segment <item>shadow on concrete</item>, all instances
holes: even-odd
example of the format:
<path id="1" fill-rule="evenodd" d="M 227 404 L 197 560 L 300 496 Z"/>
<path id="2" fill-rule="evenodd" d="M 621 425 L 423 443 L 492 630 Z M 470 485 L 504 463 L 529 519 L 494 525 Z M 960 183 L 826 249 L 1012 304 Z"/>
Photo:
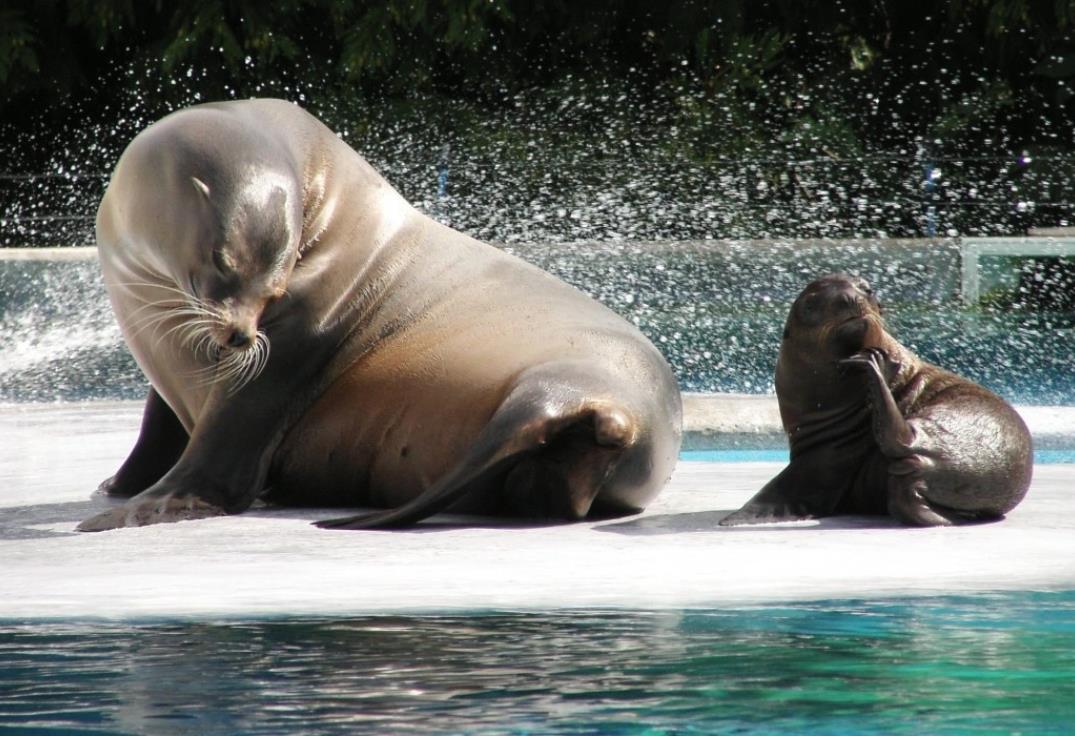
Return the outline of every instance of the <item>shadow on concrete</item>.
<path id="1" fill-rule="evenodd" d="M 901 524 L 890 517 L 874 516 L 840 516 L 793 522 L 722 527 L 718 523 L 733 510 L 710 510 L 665 514 L 639 515 L 592 525 L 596 531 L 636 536 L 701 533 L 736 533 L 770 531 L 784 532 L 870 530 L 902 528 Z M 83 501 L 4 508 L 0 514 L 0 540 L 29 539 L 70 536 L 79 522 L 105 510 L 122 504 L 126 500 L 98 493 Z M 416 525 L 397 529 L 363 530 L 402 533 L 429 533 L 471 529 L 503 530 L 533 529 L 571 524 L 562 520 L 539 520 L 515 517 L 443 513 L 422 521 Z M 241 516 L 269 519 L 302 520 L 310 523 L 378 511 L 374 509 L 297 507 L 269 504 L 259 501 Z M 31 527 L 70 523 L 70 531 L 36 529 Z M 594 523 L 590 520 L 576 523 Z"/>
<path id="2" fill-rule="evenodd" d="M 83 520 L 124 503 L 126 499 L 98 493 L 83 501 L 10 507 L 0 510 L 0 540 L 33 539 L 70 536 L 81 533 L 75 531 L 75 526 Z M 520 518 L 449 514 L 440 514 L 411 527 L 392 529 L 361 531 L 381 531 L 425 533 L 465 529 L 524 529 L 563 525 L 563 521 L 549 521 Z M 240 515 L 246 517 L 308 521 L 312 524 L 324 520 L 375 512 L 382 509 L 330 508 L 316 508 L 275 505 L 258 502 L 250 509 Z M 70 523 L 70 531 L 36 529 L 32 527 Z"/>
<path id="3" fill-rule="evenodd" d="M 465 514 L 442 513 L 423 520 L 413 526 L 396 528 L 360 530 L 326 530 L 324 531 L 360 532 L 377 531 L 401 533 L 424 533 L 471 529 L 527 529 L 563 525 L 563 521 L 541 520 L 504 516 L 484 516 Z M 319 508 L 266 505 L 246 512 L 242 515 L 265 518 L 307 520 L 311 523 L 378 512 L 385 509 L 365 508 Z"/>
<path id="4" fill-rule="evenodd" d="M 121 503 L 122 499 L 110 500 L 103 496 L 96 495 L 84 501 L 44 504 L 0 509 L 0 540 L 33 539 L 70 536 L 76 534 L 74 527 L 81 521 Z M 34 529 L 33 526 L 65 523 L 70 522 L 71 531 L 62 531 Z"/>

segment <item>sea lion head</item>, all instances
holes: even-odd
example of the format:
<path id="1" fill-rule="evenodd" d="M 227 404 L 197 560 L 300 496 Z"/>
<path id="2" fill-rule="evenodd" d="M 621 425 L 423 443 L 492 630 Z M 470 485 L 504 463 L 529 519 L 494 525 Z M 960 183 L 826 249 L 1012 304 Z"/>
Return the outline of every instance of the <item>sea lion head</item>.
<path id="1" fill-rule="evenodd" d="M 783 337 L 785 346 L 821 361 L 832 362 L 845 358 L 867 347 L 880 347 L 885 333 L 880 304 L 866 279 L 841 273 L 824 276 L 813 281 L 805 287 L 793 304 L 786 323 Z"/>
<path id="2" fill-rule="evenodd" d="M 181 239 L 173 272 L 180 289 L 187 293 L 188 327 L 183 335 L 195 352 L 202 352 L 214 367 L 206 376 L 207 383 L 230 382 L 233 391 L 255 378 L 268 362 L 269 337 L 260 324 L 267 307 L 284 296 L 297 258 L 302 219 L 301 200 L 291 177 L 267 167 L 253 165 L 228 178 L 214 176 L 219 168 L 188 175 L 184 194 L 194 213 L 192 236 Z"/>
<path id="3" fill-rule="evenodd" d="M 259 321 L 267 305 L 283 296 L 296 258 L 301 214 L 296 214 L 297 194 L 287 178 L 268 171 L 251 171 L 240 181 L 214 186 L 204 178 L 191 175 L 189 184 L 195 207 L 202 211 L 199 219 L 208 224 L 199 238 L 190 240 L 187 247 L 193 251 L 185 257 L 187 286 L 190 294 L 205 313 L 204 332 L 219 352 L 239 352 L 252 349 L 259 336 Z"/>
<path id="4" fill-rule="evenodd" d="M 786 323 L 776 366 L 775 384 L 783 425 L 789 433 L 797 430 L 804 417 L 841 406 L 860 402 L 865 386 L 862 382 L 848 382 L 840 361 L 867 347 L 884 347 L 886 336 L 879 303 L 865 279 L 840 273 L 824 276 L 809 283 L 792 304 Z"/>

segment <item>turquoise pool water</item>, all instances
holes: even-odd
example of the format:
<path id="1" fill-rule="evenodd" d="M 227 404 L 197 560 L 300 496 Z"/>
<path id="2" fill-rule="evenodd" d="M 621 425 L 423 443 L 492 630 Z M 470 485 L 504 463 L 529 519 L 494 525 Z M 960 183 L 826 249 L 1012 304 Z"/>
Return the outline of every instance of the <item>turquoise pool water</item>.
<path id="1" fill-rule="evenodd" d="M 680 459 L 685 461 L 708 462 L 774 462 L 787 463 L 789 459 L 789 452 L 785 449 L 728 449 L 724 450 L 692 450 L 680 452 Z M 1046 449 L 1034 451 L 1034 464 L 1066 464 L 1075 463 L 1075 449 Z"/>
<path id="2" fill-rule="evenodd" d="M 871 264 L 877 253 L 834 249 L 831 262 L 795 269 L 779 268 L 757 254 L 686 253 L 635 251 L 625 244 L 623 252 L 532 249 L 520 254 L 596 297 L 638 325 L 667 357 L 685 391 L 772 394 L 773 373 L 788 306 L 811 275 L 839 268 L 859 270 L 896 303 L 887 312 L 891 329 L 904 343 L 927 359 L 985 385 L 1013 403 L 1029 405 L 1072 405 L 1075 401 L 1075 372 L 1070 369 L 1075 319 L 1070 313 L 964 310 L 943 299 L 951 291 L 934 282 L 934 254 L 923 249 L 892 273 Z M 8 341 L 0 352 L 0 402 L 44 402 L 107 399 L 143 399 L 147 383 L 121 340 L 95 262 L 25 262 L 0 260 L 0 332 Z"/>
<path id="3" fill-rule="evenodd" d="M 0 623 L 0 731 L 7 733 L 302 734 L 409 733 L 587 734 L 792 733 L 837 734 L 1071 733 L 1075 726 L 1075 592 L 1039 592 L 958 597 L 867 601 L 831 601 L 773 607 L 657 612 L 611 611 L 367 617 L 339 620 L 230 621 L 210 623 Z"/>

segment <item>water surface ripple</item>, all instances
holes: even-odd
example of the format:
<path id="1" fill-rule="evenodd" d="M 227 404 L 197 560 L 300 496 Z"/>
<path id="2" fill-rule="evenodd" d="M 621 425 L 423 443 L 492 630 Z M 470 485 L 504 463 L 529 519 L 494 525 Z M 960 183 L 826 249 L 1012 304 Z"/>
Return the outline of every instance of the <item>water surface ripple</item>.
<path id="1" fill-rule="evenodd" d="M 874 601 L 846 601 L 745 609 L 651 612 L 615 611 L 364 617 L 350 619 L 196 623 L 3 623 L 0 630 L 0 731 L 44 733 L 264 734 L 441 733 L 568 734 L 765 733 L 1068 733 L 1075 724 L 1075 592 Z"/>

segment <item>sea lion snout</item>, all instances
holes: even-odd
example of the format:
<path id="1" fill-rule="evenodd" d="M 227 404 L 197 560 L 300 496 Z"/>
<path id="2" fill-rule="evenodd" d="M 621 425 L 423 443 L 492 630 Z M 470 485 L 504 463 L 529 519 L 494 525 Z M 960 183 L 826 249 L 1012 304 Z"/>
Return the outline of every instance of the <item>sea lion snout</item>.
<path id="1" fill-rule="evenodd" d="M 877 344 L 883 331 L 882 308 L 868 281 L 859 277 L 839 273 L 826 275 L 811 282 L 795 301 L 784 336 L 798 335 L 798 339 L 814 345 L 825 346 L 839 357 L 846 357 L 863 348 Z"/>
<path id="2" fill-rule="evenodd" d="M 240 352 L 252 348 L 261 330 L 262 317 L 269 305 L 275 300 L 271 297 L 267 297 L 259 292 L 255 295 L 239 295 L 227 298 L 220 302 L 208 304 L 215 317 L 209 331 L 210 337 L 221 351 Z"/>
<path id="3" fill-rule="evenodd" d="M 225 319 L 211 331 L 212 337 L 220 350 L 231 352 L 242 352 L 253 347 L 259 332 L 259 326 L 256 318 L 250 319 L 231 320 Z"/>
<path id="4" fill-rule="evenodd" d="M 243 328 L 237 328 L 231 332 L 227 339 L 226 343 L 227 347 L 234 349 L 243 349 L 248 347 L 252 341 L 252 337 L 249 331 Z"/>
<path id="5" fill-rule="evenodd" d="M 863 279 L 842 274 L 831 274 L 812 281 L 801 293 L 795 301 L 785 328 L 784 337 L 806 345 L 815 345 L 840 357 L 850 355 L 863 347 L 872 331 L 871 325 L 880 320 L 881 309 L 868 283 Z"/>

